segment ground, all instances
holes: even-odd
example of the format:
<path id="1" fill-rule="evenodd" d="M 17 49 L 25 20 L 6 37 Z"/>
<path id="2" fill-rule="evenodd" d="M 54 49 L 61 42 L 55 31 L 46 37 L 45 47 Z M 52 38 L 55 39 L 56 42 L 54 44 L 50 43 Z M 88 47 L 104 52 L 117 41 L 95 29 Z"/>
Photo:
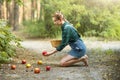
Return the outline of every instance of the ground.
<path id="1" fill-rule="evenodd" d="M 45 51 L 50 51 L 54 49 L 51 45 L 50 42 L 50 40 L 26 40 L 21 43 L 24 48 L 19 49 L 21 48 L 16 49 L 16 56 L 11 59 L 13 60 L 9 63 L 3 64 L 1 64 L 0 69 L 0 80 L 120 80 L 120 62 L 119 64 L 120 58 L 120 41 L 112 41 L 108 42 L 98 41 L 88 41 L 90 40 L 85 41 L 85 43 L 87 47 L 87 54 L 89 57 L 89 66 L 87 67 L 83 66 L 83 63 L 81 62 L 73 65 L 69 67 L 60 67 L 59 64 L 60 59 L 70 50 L 70 47 L 68 46 L 63 50 L 60 52 L 49 57 L 45 57 L 41 55 L 42 51 L 47 50 Z M 28 62 L 26 63 L 29 63 L 33 66 L 30 68 L 26 68 L 26 64 L 21 64 L 21 60 L 24 59 Z M 41 72 L 38 74 L 34 74 L 34 73 L 33 69 L 37 67 L 40 68 Z M 11 70 L 10 65 L 14 64 L 16 65 L 16 69 L 15 70 Z M 45 68 L 47 65 L 51 66 L 51 70 L 50 71 L 46 71 Z M 42 65 L 38 65 L 37 62 L 38 60 L 42 60 L 43 62 L 43 64 Z"/>

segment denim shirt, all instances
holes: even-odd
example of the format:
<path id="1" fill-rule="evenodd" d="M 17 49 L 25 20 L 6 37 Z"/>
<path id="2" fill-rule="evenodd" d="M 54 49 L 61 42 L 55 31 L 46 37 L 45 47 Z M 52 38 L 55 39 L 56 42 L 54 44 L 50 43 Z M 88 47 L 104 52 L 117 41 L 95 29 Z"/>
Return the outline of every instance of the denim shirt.
<path id="1" fill-rule="evenodd" d="M 62 41 L 60 45 L 56 48 L 57 51 L 61 51 L 64 47 L 70 43 L 72 43 L 78 40 L 80 37 L 79 33 L 77 31 L 70 23 L 66 22 L 61 26 L 62 34 Z"/>

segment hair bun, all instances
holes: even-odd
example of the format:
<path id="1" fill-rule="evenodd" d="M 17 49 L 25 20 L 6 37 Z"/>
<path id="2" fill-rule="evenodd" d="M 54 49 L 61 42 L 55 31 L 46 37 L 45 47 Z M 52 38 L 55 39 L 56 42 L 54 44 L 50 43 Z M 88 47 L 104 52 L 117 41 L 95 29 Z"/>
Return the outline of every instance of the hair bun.
<path id="1" fill-rule="evenodd" d="M 55 12 L 56 13 L 52 16 L 54 17 L 58 20 L 64 19 L 64 17 L 62 13 L 60 12 L 62 11 L 59 11 Z"/>

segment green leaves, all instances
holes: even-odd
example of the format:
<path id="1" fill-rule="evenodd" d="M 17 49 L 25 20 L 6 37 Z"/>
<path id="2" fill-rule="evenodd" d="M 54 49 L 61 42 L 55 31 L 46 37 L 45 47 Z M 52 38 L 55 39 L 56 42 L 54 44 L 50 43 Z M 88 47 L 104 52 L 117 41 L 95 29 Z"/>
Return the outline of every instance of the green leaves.
<path id="1" fill-rule="evenodd" d="M 51 35 L 56 36 L 56 33 L 60 33 L 60 29 L 55 29 L 53 24 L 51 15 L 55 12 L 60 10 L 63 14 L 66 19 L 75 26 L 81 35 L 89 37 L 93 36 L 98 37 L 100 37 L 108 39 L 120 39 L 120 22 L 119 24 L 120 18 L 120 0 L 114 0 L 116 1 L 110 0 L 109 1 L 103 0 L 42 0 L 41 3 L 42 8 L 41 15 L 43 17 L 42 20 L 44 22 L 40 22 L 40 27 L 34 27 L 32 28 L 32 26 L 36 26 L 38 25 L 31 24 L 31 27 L 29 28 L 28 28 L 32 34 L 29 35 L 35 36 L 34 35 L 34 34 L 38 36 L 43 35 L 41 34 L 45 33 L 45 37 L 47 34 L 47 38 L 49 35 L 51 38 Z M 40 29 L 44 31 L 39 32 Z M 45 31 L 46 31 L 48 32 L 44 32 Z M 57 35 L 58 37 L 58 34 Z"/>
<path id="2" fill-rule="evenodd" d="M 7 58 L 8 60 L 10 56 L 11 57 L 15 55 L 15 49 L 16 47 L 20 47 L 20 42 L 21 40 L 14 35 L 12 33 L 7 25 L 5 26 L 4 26 L 0 24 L 0 62 L 5 60 L 6 62 Z M 2 20 L 0 20 L 1 24 L 2 22 Z"/>

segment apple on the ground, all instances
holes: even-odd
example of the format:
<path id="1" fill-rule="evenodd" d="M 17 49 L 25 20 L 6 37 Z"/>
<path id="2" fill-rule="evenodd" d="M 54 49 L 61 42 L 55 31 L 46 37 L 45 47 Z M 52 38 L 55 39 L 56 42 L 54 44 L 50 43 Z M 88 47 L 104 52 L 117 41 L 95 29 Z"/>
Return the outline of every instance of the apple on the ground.
<path id="1" fill-rule="evenodd" d="M 22 64 L 26 64 L 26 60 L 22 60 Z"/>
<path id="2" fill-rule="evenodd" d="M 30 68 L 31 66 L 31 64 L 26 64 L 26 68 Z"/>
<path id="3" fill-rule="evenodd" d="M 50 71 L 51 69 L 51 67 L 50 66 L 46 66 L 46 71 Z"/>
<path id="4" fill-rule="evenodd" d="M 39 68 L 35 68 L 34 70 L 34 74 L 35 72 L 36 74 L 40 73 L 40 69 Z"/>
<path id="5" fill-rule="evenodd" d="M 14 70 L 16 69 L 16 65 L 11 65 L 11 69 Z"/>
<path id="6" fill-rule="evenodd" d="M 40 60 L 36 63 L 38 64 L 42 64 L 42 60 Z"/>

